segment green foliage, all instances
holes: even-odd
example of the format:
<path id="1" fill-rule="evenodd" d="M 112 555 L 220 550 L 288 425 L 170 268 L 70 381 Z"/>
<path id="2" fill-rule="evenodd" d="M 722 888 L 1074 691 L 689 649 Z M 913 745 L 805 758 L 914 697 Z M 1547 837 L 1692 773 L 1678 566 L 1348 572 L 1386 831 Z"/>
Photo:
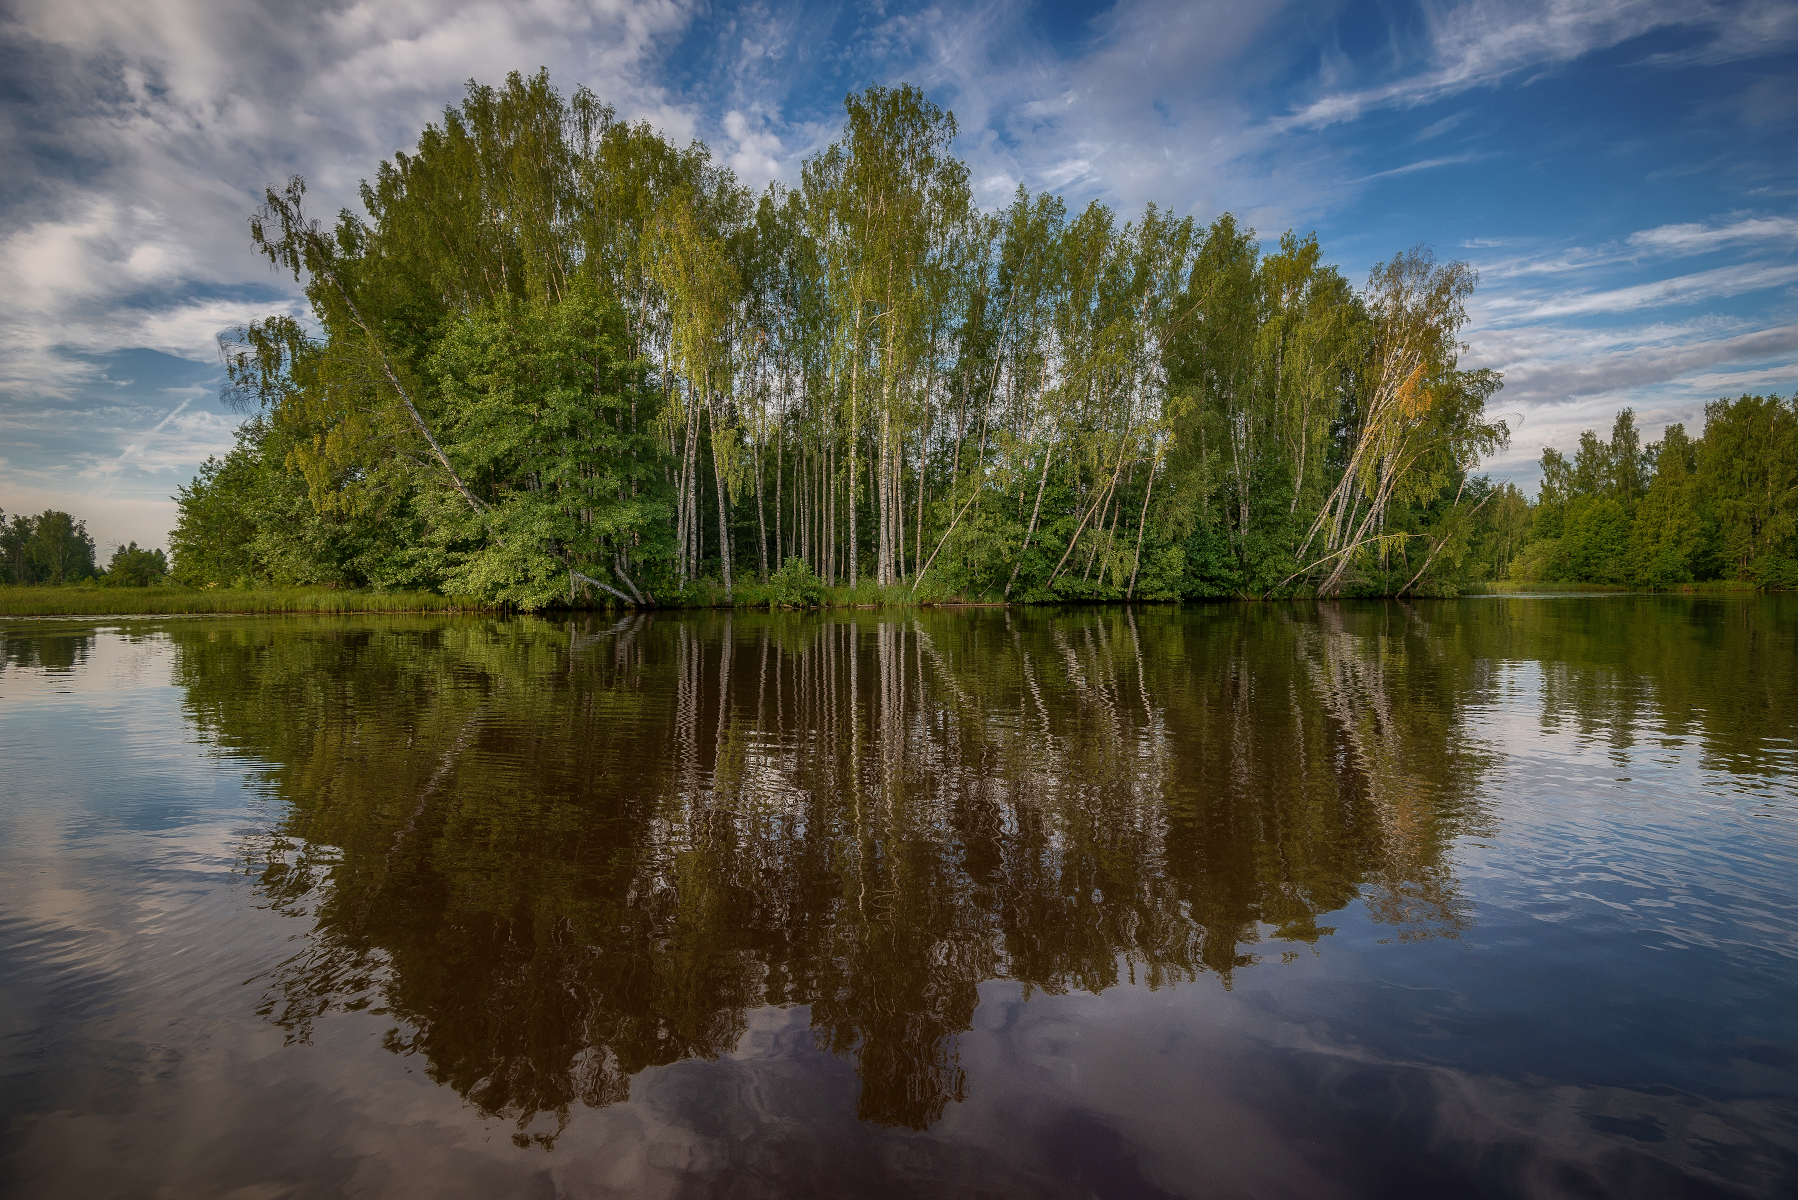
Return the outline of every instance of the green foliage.
<path id="1" fill-rule="evenodd" d="M 1755 578 L 1757 560 L 1768 553 L 1787 559 L 1798 555 L 1798 396 L 1789 398 L 1744 396 L 1733 402 L 1721 399 L 1706 406 L 1706 427 L 1696 455 L 1700 486 L 1715 523 L 1717 572 L 1738 579 Z"/>
<path id="2" fill-rule="evenodd" d="M 1514 484 L 1505 481 L 1493 491 L 1488 512 L 1479 529 L 1477 577 L 1489 581 L 1509 577 L 1513 561 L 1531 538 L 1534 512 L 1528 500 Z"/>
<path id="3" fill-rule="evenodd" d="M 62 585 L 92 578 L 96 575 L 95 544 L 86 531 L 85 524 L 63 511 L 47 510 L 36 517 L 16 515 L 9 520 L 0 512 L 0 579 L 15 585 Z"/>
<path id="4" fill-rule="evenodd" d="M 27 553 L 35 527 L 35 519 L 16 515 L 8 521 L 0 510 L 0 568 L 5 583 L 18 585 L 32 582 L 31 568 Z"/>
<path id="5" fill-rule="evenodd" d="M 578 574 L 602 583 L 623 572 L 622 555 L 633 544 L 644 560 L 669 512 L 653 470 L 655 445 L 649 433 L 626 420 L 634 404 L 647 403 L 638 371 L 624 355 L 625 332 L 622 311 L 589 280 L 575 280 L 562 300 L 507 301 L 472 313 L 452 325 L 427 364 L 437 384 L 442 442 L 469 486 L 490 500 L 482 511 L 470 511 L 449 488 L 427 485 L 424 491 L 434 517 L 431 538 L 445 586 L 535 610 L 562 598 L 574 599 Z"/>
<path id="6" fill-rule="evenodd" d="M 1623 583 L 1626 577 L 1629 542 L 1629 519 L 1621 499 L 1606 495 L 1581 495 L 1569 505 L 1556 568 L 1557 578 L 1599 583 Z"/>
<path id="7" fill-rule="evenodd" d="M 488 607 L 476 598 L 427 592 L 367 592 L 275 588 L 194 590 L 151 585 L 123 595 L 112 589 L 83 586 L 42 587 L 0 590 L 0 615 L 15 616 L 238 613 L 287 614 L 413 613 L 470 611 Z"/>
<path id="8" fill-rule="evenodd" d="M 1538 537 L 1525 545 L 1513 559 L 1507 574 L 1510 580 L 1527 583 L 1543 583 L 1558 579 L 1562 540 L 1558 537 Z"/>
<path id="9" fill-rule="evenodd" d="M 1696 447 L 1686 435 L 1682 423 L 1668 426 L 1653 463 L 1652 479 L 1636 509 L 1630 560 L 1630 575 L 1647 588 L 1663 589 L 1694 580 L 1701 565 L 1707 539 L 1703 502 L 1696 474 Z"/>
<path id="10" fill-rule="evenodd" d="M 190 587 L 289 585 L 464 591 L 514 606 L 733 602 L 753 562 L 758 597 L 774 565 L 798 558 L 823 586 L 922 596 L 991 596 L 1050 601 L 1383 591 L 1439 594 L 1510 562 L 1519 531 L 1493 532 L 1477 458 L 1506 437 L 1483 413 L 1498 377 L 1458 369 L 1456 338 L 1474 275 L 1419 248 L 1380 264 L 1360 293 L 1323 260 L 1316 238 L 1289 233 L 1264 257 L 1257 234 L 1226 214 L 1206 230 L 1151 204 L 1135 217 L 1023 191 L 995 215 L 972 205 L 968 167 L 949 153 L 958 125 L 915 86 L 876 87 L 846 97 L 842 136 L 803 164 L 801 187 L 752 194 L 699 143 L 679 148 L 580 90 L 565 98 L 541 74 L 478 86 L 373 174 L 361 207 L 327 227 L 309 218 L 303 180 L 269 188 L 250 235 L 269 262 L 305 283 L 312 321 L 272 316 L 225 337 L 226 398 L 247 415 L 237 447 L 181 489 L 171 573 Z"/>
<path id="11" fill-rule="evenodd" d="M 133 540 L 127 545 L 116 548 L 109 562 L 101 582 L 107 586 L 122 587 L 149 587 L 161 584 L 169 575 L 169 565 L 162 549 L 148 550 L 139 548 Z"/>
<path id="12" fill-rule="evenodd" d="M 770 606 L 797 608 L 819 607 L 824 601 L 825 584 L 810 568 L 801 557 L 791 556 L 770 578 Z"/>
<path id="13" fill-rule="evenodd" d="M 422 540 L 417 491 L 387 483 L 362 489 L 353 502 L 327 492 L 323 500 L 295 464 L 298 446 L 309 442 L 304 424 L 257 416 L 239 428 L 236 447 L 223 459 L 208 460 L 191 483 L 177 490 L 178 522 L 170 537 L 172 578 L 194 588 L 249 588 L 271 586 L 316 586 L 402 590 L 437 583 L 416 540 Z"/>
<path id="14" fill-rule="evenodd" d="M 1322 266 L 1316 240 L 1285 236 L 1277 253 L 1259 261 L 1254 236 L 1227 215 L 1215 222 L 1202 241 L 1186 291 L 1189 319 L 1174 331 L 1168 356 L 1174 436 L 1167 517 L 1186 535 L 1187 594 L 1259 596 L 1315 587 L 1325 592 L 1452 592 L 1476 530 L 1472 519 L 1488 487 L 1469 476 L 1482 454 L 1504 443 L 1506 426 L 1484 421 L 1485 403 L 1500 384 L 1495 374 L 1458 371 L 1454 338 L 1474 279 L 1464 263 L 1437 265 L 1427 251 L 1411 251 L 1377 267 L 1366 292 L 1358 296 L 1335 270 Z"/>
<path id="15" fill-rule="evenodd" d="M 1704 435 L 1693 440 L 1680 423 L 1668 426 L 1660 442 L 1641 447 L 1631 410 L 1618 413 L 1609 442 L 1586 430 L 1572 463 L 1552 447 L 1543 449 L 1541 490 L 1526 522 L 1511 522 L 1529 537 L 1510 562 L 1509 577 L 1518 581 L 1622 585 L 1668 589 L 1728 578 L 1772 589 L 1798 588 L 1798 399 L 1774 396 L 1721 400 L 1707 405 Z"/>
<path id="16" fill-rule="evenodd" d="M 257 564 L 251 546 L 258 536 L 258 526 L 248 506 L 259 498 L 256 475 L 259 464 L 248 446 L 254 443 L 256 430 L 248 426 L 239 429 L 238 446 L 223 459 L 209 457 L 191 482 L 176 489 L 177 525 L 168 538 L 172 555 L 171 576 L 189 587 L 230 586 L 236 579 L 251 580 Z"/>

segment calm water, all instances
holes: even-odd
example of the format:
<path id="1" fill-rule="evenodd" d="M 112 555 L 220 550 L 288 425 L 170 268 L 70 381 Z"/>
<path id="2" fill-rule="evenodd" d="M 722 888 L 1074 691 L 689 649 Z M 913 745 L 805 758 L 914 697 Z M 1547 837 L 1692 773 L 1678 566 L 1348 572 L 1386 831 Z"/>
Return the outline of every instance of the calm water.
<path id="1" fill-rule="evenodd" d="M 1328 606 L 634 618 L 625 620 L 217 619 L 0 626 L 0 1193 L 36 1197 L 904 1195 L 1104 1196 L 1775 1196 L 1798 1188 L 1798 601 L 1591 597 Z"/>

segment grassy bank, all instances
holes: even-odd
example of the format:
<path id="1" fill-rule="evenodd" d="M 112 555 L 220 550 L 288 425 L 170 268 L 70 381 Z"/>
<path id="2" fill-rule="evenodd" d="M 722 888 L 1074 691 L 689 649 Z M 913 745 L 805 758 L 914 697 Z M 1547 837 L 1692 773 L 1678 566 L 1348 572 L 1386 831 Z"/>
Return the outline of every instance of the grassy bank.
<path id="1" fill-rule="evenodd" d="M 881 586 L 865 580 L 857 586 L 819 586 L 808 602 L 794 606 L 833 608 L 883 608 L 959 602 L 955 598 L 935 592 L 927 586 L 914 595 L 909 585 Z M 666 606 L 680 608 L 764 608 L 795 604 L 795 597 L 773 583 L 763 584 L 752 580 L 739 582 L 728 597 L 722 587 L 711 581 L 698 581 L 677 595 L 659 597 Z"/>
<path id="2" fill-rule="evenodd" d="M 447 596 L 426 592 L 383 592 L 304 588 L 229 589 L 145 588 L 111 588 L 80 586 L 0 587 L 0 616 L 121 616 L 126 615 L 436 613 L 498 611 L 503 607 L 468 597 Z M 702 580 L 676 596 L 659 598 L 667 608 L 778 608 L 783 598 L 775 586 L 751 582 L 739 585 L 729 597 L 720 586 Z M 920 593 L 915 599 L 905 586 L 881 587 L 870 582 L 854 587 L 823 588 L 816 600 L 825 608 L 887 608 L 929 603 L 962 603 L 958 597 Z"/>
<path id="3" fill-rule="evenodd" d="M 1505 580 L 1479 585 L 1478 590 L 1469 589 L 1467 594 L 1594 593 L 1650 592 L 1654 589 L 1623 585 L 1571 582 L 1526 582 Z M 1678 585 L 1662 590 L 1657 594 L 1677 595 L 1690 594 L 1752 594 L 1760 589 L 1751 581 L 1729 580 L 1714 580 Z"/>
<path id="4" fill-rule="evenodd" d="M 1471 588 L 1467 590 L 1467 594 L 1521 594 L 1544 593 L 1622 593 L 1643 590 L 1624 585 L 1572 582 L 1559 583 L 1554 582 L 1498 580 L 1481 585 L 1477 593 Z"/>
<path id="5" fill-rule="evenodd" d="M 1667 594 L 1689 594 L 1750 593 L 1762 590 L 1754 582 L 1735 580 L 1718 580 L 1679 585 L 1666 589 Z"/>
<path id="6" fill-rule="evenodd" d="M 494 612 L 504 607 L 470 598 L 423 592 L 374 592 L 308 588 L 229 589 L 42 587 L 0 587 L 0 616 L 98 616 L 232 614 L 400 614 Z M 857 587 L 822 587 L 805 607 L 881 609 L 921 606 L 1001 605 L 1000 597 L 941 593 L 924 587 L 915 595 L 904 585 L 882 587 L 866 581 Z M 660 606 L 672 609 L 736 608 L 765 609 L 792 603 L 775 584 L 743 583 L 728 597 L 720 586 L 702 580 L 675 596 L 662 596 Z M 1497 581 L 1469 587 L 1463 594 L 1523 595 L 1549 593 L 1618 593 L 1642 590 L 1620 585 Z M 1751 594 L 1757 590 L 1753 582 L 1711 581 L 1671 588 L 1667 594 Z"/>
<path id="7" fill-rule="evenodd" d="M 375 593 L 325 589 L 281 588 L 246 590 L 200 590 L 177 588 L 31 587 L 0 587 L 0 616 L 239 614 L 307 614 L 468 612 L 491 608 L 469 598 L 422 592 Z"/>

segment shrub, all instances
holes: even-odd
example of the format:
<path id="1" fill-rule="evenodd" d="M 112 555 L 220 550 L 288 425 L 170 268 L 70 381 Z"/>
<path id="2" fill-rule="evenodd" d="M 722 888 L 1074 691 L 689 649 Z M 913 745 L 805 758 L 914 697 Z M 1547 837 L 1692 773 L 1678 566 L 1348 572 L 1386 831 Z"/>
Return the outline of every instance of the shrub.
<path id="1" fill-rule="evenodd" d="M 810 608 L 822 606 L 825 593 L 825 584 L 799 556 L 791 556 L 770 578 L 769 583 L 771 590 L 770 607 Z"/>
<path id="2" fill-rule="evenodd" d="M 127 587 L 148 587 L 163 584 L 169 573 L 167 560 L 162 549 L 141 549 L 132 541 L 126 546 L 120 546 L 115 550 L 102 581 L 106 586 Z"/>

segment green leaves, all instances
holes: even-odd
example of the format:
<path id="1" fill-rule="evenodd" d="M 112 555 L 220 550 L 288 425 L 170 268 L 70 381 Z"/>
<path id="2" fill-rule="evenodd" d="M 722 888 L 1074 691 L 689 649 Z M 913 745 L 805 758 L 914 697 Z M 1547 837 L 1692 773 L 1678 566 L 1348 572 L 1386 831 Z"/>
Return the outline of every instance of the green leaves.
<path id="1" fill-rule="evenodd" d="M 817 607 L 823 603 L 825 586 L 823 581 L 812 572 L 803 559 L 793 555 L 787 559 L 780 569 L 772 574 L 769 581 L 772 588 L 771 606 L 802 608 Z"/>
<path id="2" fill-rule="evenodd" d="M 1798 395 L 1786 399 L 1745 395 L 1734 401 L 1720 400 L 1706 406 L 1706 429 L 1696 457 L 1700 486 L 1715 515 L 1718 553 L 1730 578 L 1755 579 L 1755 560 L 1769 553 L 1798 558 L 1798 412 Z"/>
<path id="3" fill-rule="evenodd" d="M 590 281 L 576 280 L 562 300 L 504 301 L 469 314 L 451 327 L 427 364 L 437 384 L 445 449 L 476 487 L 494 498 L 486 511 L 461 517 L 447 497 L 438 501 L 441 523 L 434 542 L 442 548 L 446 583 L 453 589 L 538 609 L 578 591 L 571 572 L 604 581 L 623 571 L 622 556 L 650 540 L 669 512 L 655 479 L 652 439 L 628 420 L 633 405 L 647 403 L 639 367 L 621 355 L 625 334 L 622 310 Z"/>
<path id="4" fill-rule="evenodd" d="M 95 575 L 95 545 L 85 528 L 85 523 L 62 511 L 47 510 L 36 516 L 15 515 L 8 523 L 0 512 L 0 577 L 14 585 L 75 583 Z"/>
<path id="5" fill-rule="evenodd" d="M 243 451 L 184 490 L 175 571 L 195 579 L 426 583 L 530 607 L 732 590 L 736 561 L 751 554 L 760 572 L 795 557 L 827 584 L 931 585 L 931 592 L 1118 599 L 1144 588 L 1156 596 L 1398 587 L 1425 560 L 1418 586 L 1451 587 L 1477 534 L 1470 522 L 1486 492 L 1469 473 L 1506 432 L 1483 413 L 1499 379 L 1455 363 L 1471 271 L 1414 250 L 1383 264 L 1358 296 L 1310 239 L 1289 232 L 1271 254 L 1227 213 L 1207 230 L 1152 204 L 1132 221 L 1096 202 L 1071 215 L 1060 197 L 1023 191 L 996 214 L 976 209 L 954 117 L 911 84 L 848 95 L 841 137 L 802 165 L 800 188 L 752 194 L 698 142 L 681 148 L 580 90 L 564 98 L 541 72 L 469 91 L 362 187 L 363 214 L 341 213 L 329 229 L 306 215 L 302 180 L 269 190 L 250 236 L 272 265 L 306 281 L 312 321 L 272 316 L 224 339 L 228 400 L 255 417 Z"/>
<path id="6" fill-rule="evenodd" d="M 1609 442 L 1586 430 L 1572 462 L 1551 446 L 1542 452 L 1543 481 L 1532 524 L 1537 540 L 1525 546 L 1512 574 L 1515 578 L 1569 582 L 1624 583 L 1663 590 L 1700 580 L 1733 579 L 1775 589 L 1798 585 L 1791 563 L 1798 559 L 1798 400 L 1772 396 L 1717 401 L 1707 406 L 1703 437 L 1689 438 L 1682 423 L 1667 426 L 1662 441 L 1642 448 L 1630 409 L 1618 413 Z"/>

